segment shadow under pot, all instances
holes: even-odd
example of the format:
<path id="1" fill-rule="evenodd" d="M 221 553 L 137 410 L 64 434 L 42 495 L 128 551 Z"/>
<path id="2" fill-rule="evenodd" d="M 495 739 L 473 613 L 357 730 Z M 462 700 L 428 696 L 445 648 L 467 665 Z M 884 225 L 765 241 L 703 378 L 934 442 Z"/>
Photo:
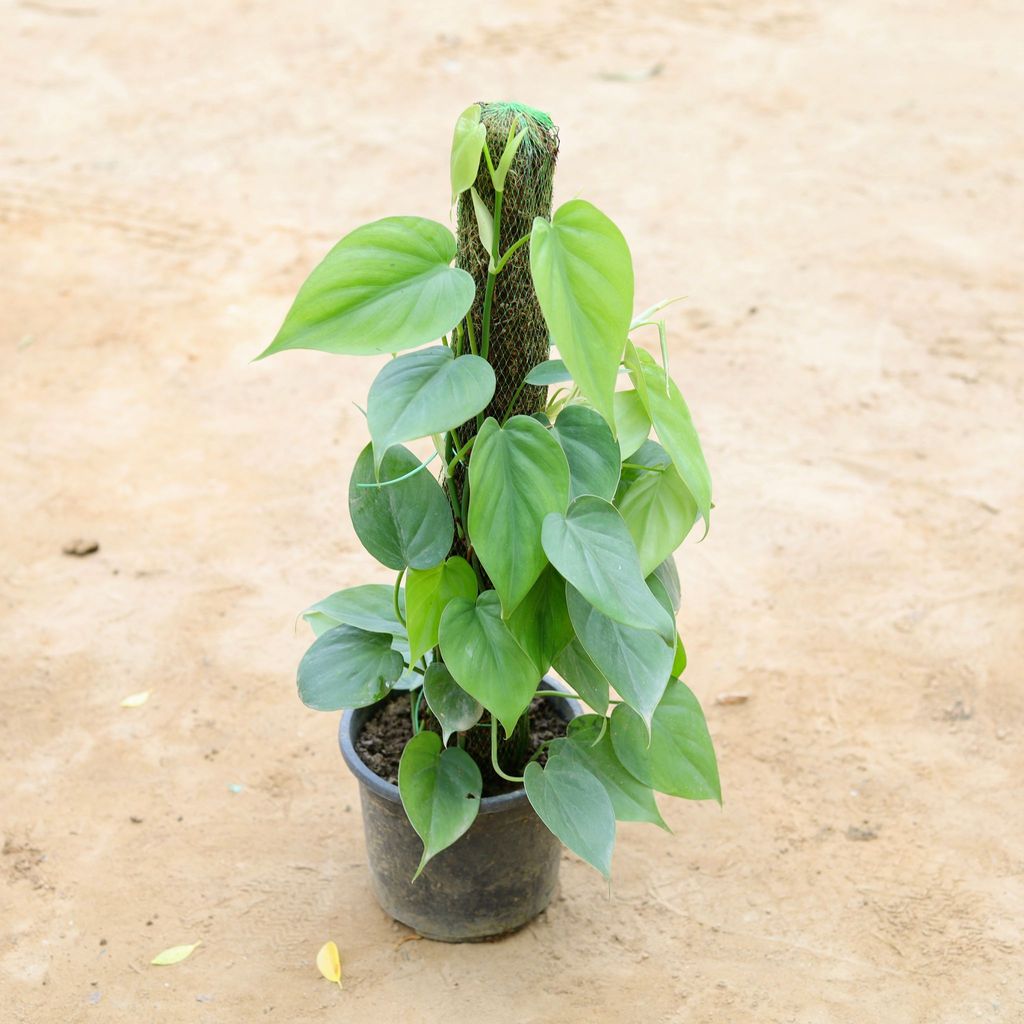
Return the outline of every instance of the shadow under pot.
<path id="1" fill-rule="evenodd" d="M 405 815 L 398 788 L 370 770 L 356 752 L 355 743 L 364 726 L 383 702 L 343 714 L 338 737 L 344 760 L 359 782 L 368 860 L 373 886 L 380 905 L 388 914 L 426 938 L 450 942 L 475 941 L 502 935 L 523 927 L 547 907 L 556 889 L 562 846 L 535 813 L 523 788 L 481 799 L 479 812 L 471 828 L 452 845 L 433 858 L 416 881 L 412 882 L 424 846 Z M 546 698 L 559 716 L 567 722 L 582 712 L 577 701 Z M 541 687 L 566 692 L 560 681 L 545 677 Z"/>

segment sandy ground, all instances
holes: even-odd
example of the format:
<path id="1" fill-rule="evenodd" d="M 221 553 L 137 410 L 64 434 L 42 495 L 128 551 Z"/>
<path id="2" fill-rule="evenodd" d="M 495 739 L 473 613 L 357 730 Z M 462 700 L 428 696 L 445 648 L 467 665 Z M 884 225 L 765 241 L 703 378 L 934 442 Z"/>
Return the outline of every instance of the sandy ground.
<path id="1" fill-rule="evenodd" d="M 1024 1021 L 1023 624 L 1024 305 L 1024 11 L 1011 1 L 764 0 L 457 4 L 24 1 L 5 4 L 0 25 L 0 353 L 2 472 L 0 692 L 0 1017 L 17 1022 L 597 1021 L 951 1024 Z M 675 838 L 640 826 L 621 827 L 610 899 L 597 873 L 566 854 L 560 898 L 533 927 L 501 943 L 456 948 L 413 940 L 376 907 L 369 889 L 355 788 L 335 749 L 335 720 L 298 704 L 292 672 L 307 639 L 292 618 L 305 604 L 347 584 L 388 578 L 357 545 L 345 512 L 348 470 L 364 436 L 356 408 L 379 364 L 295 352 L 252 366 L 309 268 L 350 227 L 392 212 L 447 217 L 447 144 L 454 115 L 476 98 L 517 98 L 551 111 L 563 130 L 558 197 L 585 196 L 612 214 L 634 246 L 640 306 L 682 289 L 690 298 L 670 320 L 674 369 L 696 414 L 716 481 L 717 516 L 709 540 L 681 553 L 689 682 L 705 703 L 722 764 L 725 810 L 664 801 Z M 342 948 L 346 991 L 320 980 L 312 958 L 328 937 Z M 176 968 L 148 967 L 157 950 L 202 938 L 197 954 Z M 96 537 L 100 552 L 79 560 L 60 551 L 74 536 Z M 122 696 L 151 688 L 145 707 L 122 710 Z M 723 691 L 748 692 L 745 705 L 715 704 Z"/>

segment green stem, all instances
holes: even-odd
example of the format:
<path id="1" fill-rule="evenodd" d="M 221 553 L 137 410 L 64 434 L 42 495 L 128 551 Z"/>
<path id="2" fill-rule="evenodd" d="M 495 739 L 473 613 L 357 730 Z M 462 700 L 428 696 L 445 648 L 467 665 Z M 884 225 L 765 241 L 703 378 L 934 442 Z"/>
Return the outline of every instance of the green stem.
<path id="1" fill-rule="evenodd" d="M 491 267 L 488 272 L 482 316 L 482 336 L 480 353 L 483 358 L 488 358 L 490 342 L 491 312 L 496 274 L 496 268 Z M 493 222 L 494 244 L 496 248 L 500 247 L 501 214 L 503 198 L 503 192 L 496 192 L 495 197 Z"/>
<path id="2" fill-rule="evenodd" d="M 478 355 L 472 318 L 470 315 L 466 317 L 467 332 L 470 350 L 473 355 Z"/>
<path id="3" fill-rule="evenodd" d="M 381 482 L 365 483 L 356 483 L 357 488 L 374 488 L 378 489 L 404 481 L 427 467 L 439 454 L 436 452 L 413 469 L 397 478 Z"/>
<path id="4" fill-rule="evenodd" d="M 411 711 L 413 734 L 416 735 L 421 731 L 421 727 L 419 717 L 420 706 L 423 693 L 421 686 L 416 691 L 411 700 Z"/>
<path id="5" fill-rule="evenodd" d="M 530 241 L 531 234 L 528 234 L 523 236 L 518 240 L 501 256 L 496 265 L 494 271 L 495 275 L 501 272 L 501 271 L 517 250 Z"/>
<path id="6" fill-rule="evenodd" d="M 648 466 L 640 464 L 628 462 L 622 462 L 622 468 L 632 469 L 642 471 L 658 472 L 659 473 L 664 472 L 666 468 L 665 466 Z"/>
<path id="7" fill-rule="evenodd" d="M 393 606 L 396 617 L 401 624 L 405 627 L 406 623 L 405 618 L 401 611 L 399 598 L 401 587 L 401 583 L 407 569 L 403 568 L 397 574 L 393 592 Z"/>
<path id="8" fill-rule="evenodd" d="M 566 699 L 584 700 L 581 696 L 574 692 L 570 692 L 559 690 L 538 690 L 533 695 L 537 697 L 554 697 Z"/>
<path id="9" fill-rule="evenodd" d="M 509 775 L 503 771 L 498 762 L 498 753 L 497 749 L 498 743 L 497 731 L 498 725 L 496 718 L 492 715 L 491 720 L 491 754 L 492 766 L 496 774 L 507 781 L 521 783 L 525 781 L 523 777 Z"/>
<path id="10" fill-rule="evenodd" d="M 506 423 L 511 416 L 517 400 L 526 384 L 526 380 L 524 379 L 517 388 L 508 404 L 507 409 L 508 410 L 502 422 L 503 427 Z"/>
<path id="11" fill-rule="evenodd" d="M 454 471 L 455 466 L 461 461 L 466 452 L 471 448 L 476 438 L 475 434 L 457 451 L 452 459 L 448 463 L 446 467 L 448 476 L 451 477 Z"/>

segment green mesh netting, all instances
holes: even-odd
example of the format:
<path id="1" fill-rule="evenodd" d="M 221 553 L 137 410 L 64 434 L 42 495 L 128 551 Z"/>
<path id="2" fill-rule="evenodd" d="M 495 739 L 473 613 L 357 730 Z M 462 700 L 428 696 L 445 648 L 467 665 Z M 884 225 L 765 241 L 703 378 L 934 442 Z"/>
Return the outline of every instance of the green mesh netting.
<path id="1" fill-rule="evenodd" d="M 545 387 L 525 386 L 511 409 L 509 403 L 531 369 L 548 358 L 549 346 L 547 329 L 531 282 L 528 244 L 520 248 L 496 278 L 491 317 L 489 361 L 495 370 L 497 390 L 485 414 L 502 420 L 509 414 L 540 412 L 546 401 Z M 535 216 L 551 219 L 552 183 L 558 149 L 558 132 L 548 115 L 527 106 L 509 103 L 481 103 L 481 121 L 487 129 L 487 144 L 496 166 L 514 124 L 527 132 L 513 160 L 505 182 L 498 252 L 503 252 L 531 230 Z M 459 198 L 457 266 L 472 274 L 477 286 L 476 298 L 470 313 L 477 339 L 482 336 L 482 312 L 489 257 L 480 240 L 471 196 L 467 191 Z M 486 161 L 482 159 L 474 187 L 489 210 L 493 212 L 495 195 Z"/>

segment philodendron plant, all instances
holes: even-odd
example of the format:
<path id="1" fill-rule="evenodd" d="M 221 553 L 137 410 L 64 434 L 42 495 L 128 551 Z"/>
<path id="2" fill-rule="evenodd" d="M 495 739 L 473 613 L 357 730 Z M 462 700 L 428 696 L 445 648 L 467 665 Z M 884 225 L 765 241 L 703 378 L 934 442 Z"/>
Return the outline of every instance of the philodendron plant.
<path id="1" fill-rule="evenodd" d="M 672 554 L 699 520 L 707 531 L 712 504 L 710 475 L 686 403 L 668 373 L 662 303 L 634 315 L 634 269 L 626 240 L 608 216 L 579 198 L 550 211 L 558 133 L 547 114 L 517 104 L 489 103 L 470 106 L 457 120 L 451 154 L 452 201 L 458 205 L 458 237 L 437 221 L 411 216 L 390 217 L 359 227 L 340 241 L 305 281 L 266 355 L 297 347 L 347 355 L 392 354 L 370 387 L 365 412 L 370 440 L 356 461 L 348 492 L 353 529 L 371 555 L 397 574 L 394 584 L 370 584 L 339 591 L 304 612 L 317 637 L 297 669 L 300 697 L 311 708 L 330 711 L 368 706 L 395 690 L 410 690 L 413 735 L 402 753 L 397 781 L 407 816 L 425 845 L 419 870 L 472 826 L 483 790 L 481 768 L 523 786 L 539 817 L 567 846 L 608 877 L 617 820 L 664 824 L 653 791 L 695 800 L 722 799 L 715 756 L 701 707 L 680 677 L 687 659 L 675 625 L 681 590 Z M 525 750 L 529 710 L 535 696 L 566 697 L 540 687 L 551 666 L 590 710 L 531 757 Z M 632 339 L 655 327 L 662 342 L 657 360 Z M 422 439 L 434 452 L 423 460 L 405 445 Z"/>

